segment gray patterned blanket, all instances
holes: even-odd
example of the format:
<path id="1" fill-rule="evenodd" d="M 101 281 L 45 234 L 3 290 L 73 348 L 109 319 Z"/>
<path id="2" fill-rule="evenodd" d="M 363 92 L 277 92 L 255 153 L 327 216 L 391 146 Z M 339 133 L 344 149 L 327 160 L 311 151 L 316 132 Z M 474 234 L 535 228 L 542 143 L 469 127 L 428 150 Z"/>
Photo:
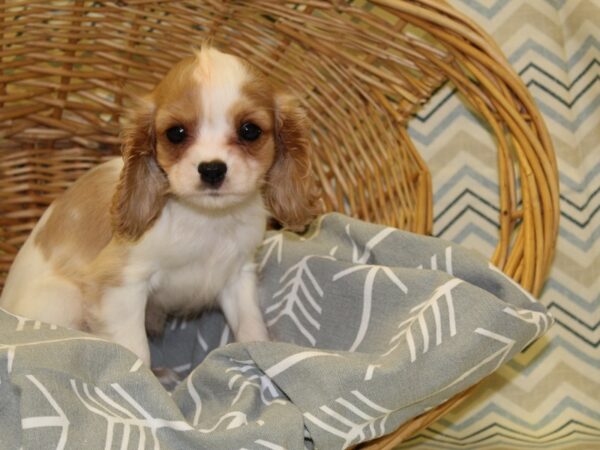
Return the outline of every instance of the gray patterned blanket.
<path id="1" fill-rule="evenodd" d="M 489 374 L 546 331 L 552 322 L 544 307 L 480 256 L 451 243 L 354 220 L 338 214 L 328 214 L 317 220 L 303 236 L 281 231 L 268 234 L 257 256 L 261 277 L 261 302 L 273 343 L 231 344 L 231 334 L 219 312 L 210 312 L 193 321 L 172 320 L 163 338 L 152 343 L 153 364 L 170 367 L 186 378 L 169 393 L 134 355 L 115 344 L 81 333 L 0 312 L 0 449 L 145 449 L 330 449 L 343 448 L 389 433 L 402 423 L 435 406 Z"/>

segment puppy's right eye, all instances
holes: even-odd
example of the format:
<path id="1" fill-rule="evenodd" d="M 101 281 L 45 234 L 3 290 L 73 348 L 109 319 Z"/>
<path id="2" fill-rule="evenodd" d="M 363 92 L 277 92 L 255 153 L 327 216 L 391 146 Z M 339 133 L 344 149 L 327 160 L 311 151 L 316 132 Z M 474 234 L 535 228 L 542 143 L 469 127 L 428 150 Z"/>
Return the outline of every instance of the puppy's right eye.
<path id="1" fill-rule="evenodd" d="M 186 139 L 187 135 L 185 128 L 181 126 L 176 126 L 169 128 L 166 132 L 167 139 L 174 144 L 180 144 Z"/>

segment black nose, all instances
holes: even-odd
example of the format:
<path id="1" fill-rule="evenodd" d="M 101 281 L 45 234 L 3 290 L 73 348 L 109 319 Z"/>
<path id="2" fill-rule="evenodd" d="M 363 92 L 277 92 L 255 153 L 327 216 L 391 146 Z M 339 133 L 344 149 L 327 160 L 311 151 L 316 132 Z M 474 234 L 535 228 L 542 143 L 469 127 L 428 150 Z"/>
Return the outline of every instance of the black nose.
<path id="1" fill-rule="evenodd" d="M 217 160 L 213 161 L 199 164 L 198 169 L 202 181 L 209 185 L 213 187 L 218 187 L 223 181 L 225 177 L 227 170 L 227 166 L 224 162 Z"/>

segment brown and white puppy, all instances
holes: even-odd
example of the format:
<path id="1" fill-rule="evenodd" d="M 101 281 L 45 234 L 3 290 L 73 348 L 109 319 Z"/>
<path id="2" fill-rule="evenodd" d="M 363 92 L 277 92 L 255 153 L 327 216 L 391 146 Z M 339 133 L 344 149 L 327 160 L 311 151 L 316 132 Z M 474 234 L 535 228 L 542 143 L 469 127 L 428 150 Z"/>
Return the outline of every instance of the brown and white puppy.
<path id="1" fill-rule="evenodd" d="M 180 62 L 130 114 L 130 124 L 124 129 L 123 156 L 101 165 L 87 173 L 47 209 L 14 261 L 0 300 L 0 306 L 22 316 L 92 332 L 129 348 L 149 366 L 149 352 L 145 327 L 146 309 L 186 313 L 219 303 L 237 341 L 267 340 L 268 336 L 257 302 L 254 254 L 264 235 L 268 211 L 285 226 L 301 226 L 310 218 L 309 153 L 308 129 L 303 113 L 289 96 L 275 92 L 266 79 L 237 57 L 209 48 L 205 48 Z"/>

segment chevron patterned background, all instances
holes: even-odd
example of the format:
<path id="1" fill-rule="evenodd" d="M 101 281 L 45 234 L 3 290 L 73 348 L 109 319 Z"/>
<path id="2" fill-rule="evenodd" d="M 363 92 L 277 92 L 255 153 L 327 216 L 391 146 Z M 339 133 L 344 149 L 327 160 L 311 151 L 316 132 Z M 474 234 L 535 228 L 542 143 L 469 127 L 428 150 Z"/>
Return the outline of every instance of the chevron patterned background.
<path id="1" fill-rule="evenodd" d="M 495 38 L 532 93 L 550 131 L 557 154 L 561 187 L 561 221 L 557 255 L 552 272 L 541 299 L 556 319 L 556 323 L 547 335 L 498 371 L 462 406 L 398 448 L 405 449 L 531 449 L 600 449 L 600 353 L 598 349 L 600 327 L 600 0 L 451 0 L 452 5 L 476 21 Z M 434 234 L 482 250 L 490 256 L 496 241 L 498 210 L 495 146 L 479 120 L 467 111 L 451 86 L 444 86 L 411 123 L 411 136 L 428 162 L 433 175 L 434 197 Z"/>

